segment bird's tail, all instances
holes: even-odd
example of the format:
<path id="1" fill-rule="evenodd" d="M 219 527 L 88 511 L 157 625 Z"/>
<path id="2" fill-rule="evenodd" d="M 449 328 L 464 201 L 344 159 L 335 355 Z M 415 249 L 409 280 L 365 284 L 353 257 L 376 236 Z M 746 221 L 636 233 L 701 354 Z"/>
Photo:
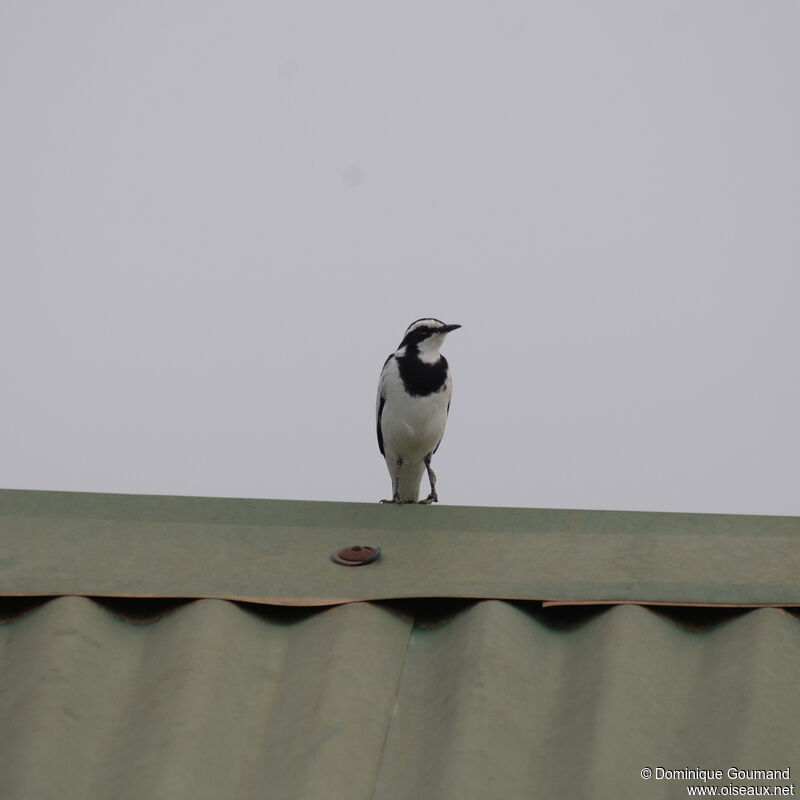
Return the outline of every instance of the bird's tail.
<path id="1" fill-rule="evenodd" d="M 419 493 L 422 477 L 425 471 L 424 461 L 413 464 L 403 464 L 400 471 L 399 488 L 399 493 L 400 499 L 404 502 L 416 502 L 419 498 Z"/>

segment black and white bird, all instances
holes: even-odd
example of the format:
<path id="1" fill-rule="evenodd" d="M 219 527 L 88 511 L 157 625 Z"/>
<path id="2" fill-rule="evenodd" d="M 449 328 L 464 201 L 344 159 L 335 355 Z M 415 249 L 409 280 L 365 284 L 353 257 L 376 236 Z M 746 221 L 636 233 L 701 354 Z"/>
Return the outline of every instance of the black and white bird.
<path id="1" fill-rule="evenodd" d="M 448 364 L 440 349 L 447 334 L 462 326 L 455 324 L 446 324 L 435 318 L 422 318 L 412 323 L 407 329 L 397 350 L 387 358 L 380 376 L 376 403 L 377 435 L 380 452 L 384 456 L 392 481 L 393 499 L 380 501 L 386 503 L 417 503 L 423 472 L 427 470 L 431 490 L 427 498 L 419 502 L 426 504 L 437 502 L 436 481 L 430 462 L 443 437 L 451 399 L 452 381 Z"/>

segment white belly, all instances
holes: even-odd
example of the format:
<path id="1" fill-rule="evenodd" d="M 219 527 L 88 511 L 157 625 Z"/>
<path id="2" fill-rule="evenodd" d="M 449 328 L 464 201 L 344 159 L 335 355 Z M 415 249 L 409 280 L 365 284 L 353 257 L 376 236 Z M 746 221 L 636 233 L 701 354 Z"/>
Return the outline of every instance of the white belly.
<path id="1" fill-rule="evenodd" d="M 386 398 L 382 419 L 382 430 L 387 459 L 391 451 L 395 461 L 398 456 L 405 462 L 410 464 L 420 462 L 436 448 L 444 433 L 447 416 L 448 391 L 435 394 L 420 398 L 409 398 L 405 393 Z"/>

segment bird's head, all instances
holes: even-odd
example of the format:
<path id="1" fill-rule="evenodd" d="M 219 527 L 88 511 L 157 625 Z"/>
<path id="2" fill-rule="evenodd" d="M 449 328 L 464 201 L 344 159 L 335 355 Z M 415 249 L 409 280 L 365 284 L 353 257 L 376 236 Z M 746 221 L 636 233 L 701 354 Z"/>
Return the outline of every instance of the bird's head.
<path id="1" fill-rule="evenodd" d="M 421 318 L 412 323 L 406 330 L 399 349 L 406 347 L 415 348 L 419 353 L 421 361 L 437 361 L 439 357 L 439 351 L 447 334 L 461 327 L 459 324 L 446 324 L 440 320 L 433 318 Z"/>

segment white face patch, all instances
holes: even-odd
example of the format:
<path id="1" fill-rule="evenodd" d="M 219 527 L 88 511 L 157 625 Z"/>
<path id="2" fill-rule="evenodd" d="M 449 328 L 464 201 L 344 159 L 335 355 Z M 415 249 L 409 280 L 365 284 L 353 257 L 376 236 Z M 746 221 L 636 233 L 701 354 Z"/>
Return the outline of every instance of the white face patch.
<path id="1" fill-rule="evenodd" d="M 440 349 L 444 341 L 446 334 L 433 334 L 418 344 L 419 358 L 423 363 L 436 363 L 440 357 Z"/>

